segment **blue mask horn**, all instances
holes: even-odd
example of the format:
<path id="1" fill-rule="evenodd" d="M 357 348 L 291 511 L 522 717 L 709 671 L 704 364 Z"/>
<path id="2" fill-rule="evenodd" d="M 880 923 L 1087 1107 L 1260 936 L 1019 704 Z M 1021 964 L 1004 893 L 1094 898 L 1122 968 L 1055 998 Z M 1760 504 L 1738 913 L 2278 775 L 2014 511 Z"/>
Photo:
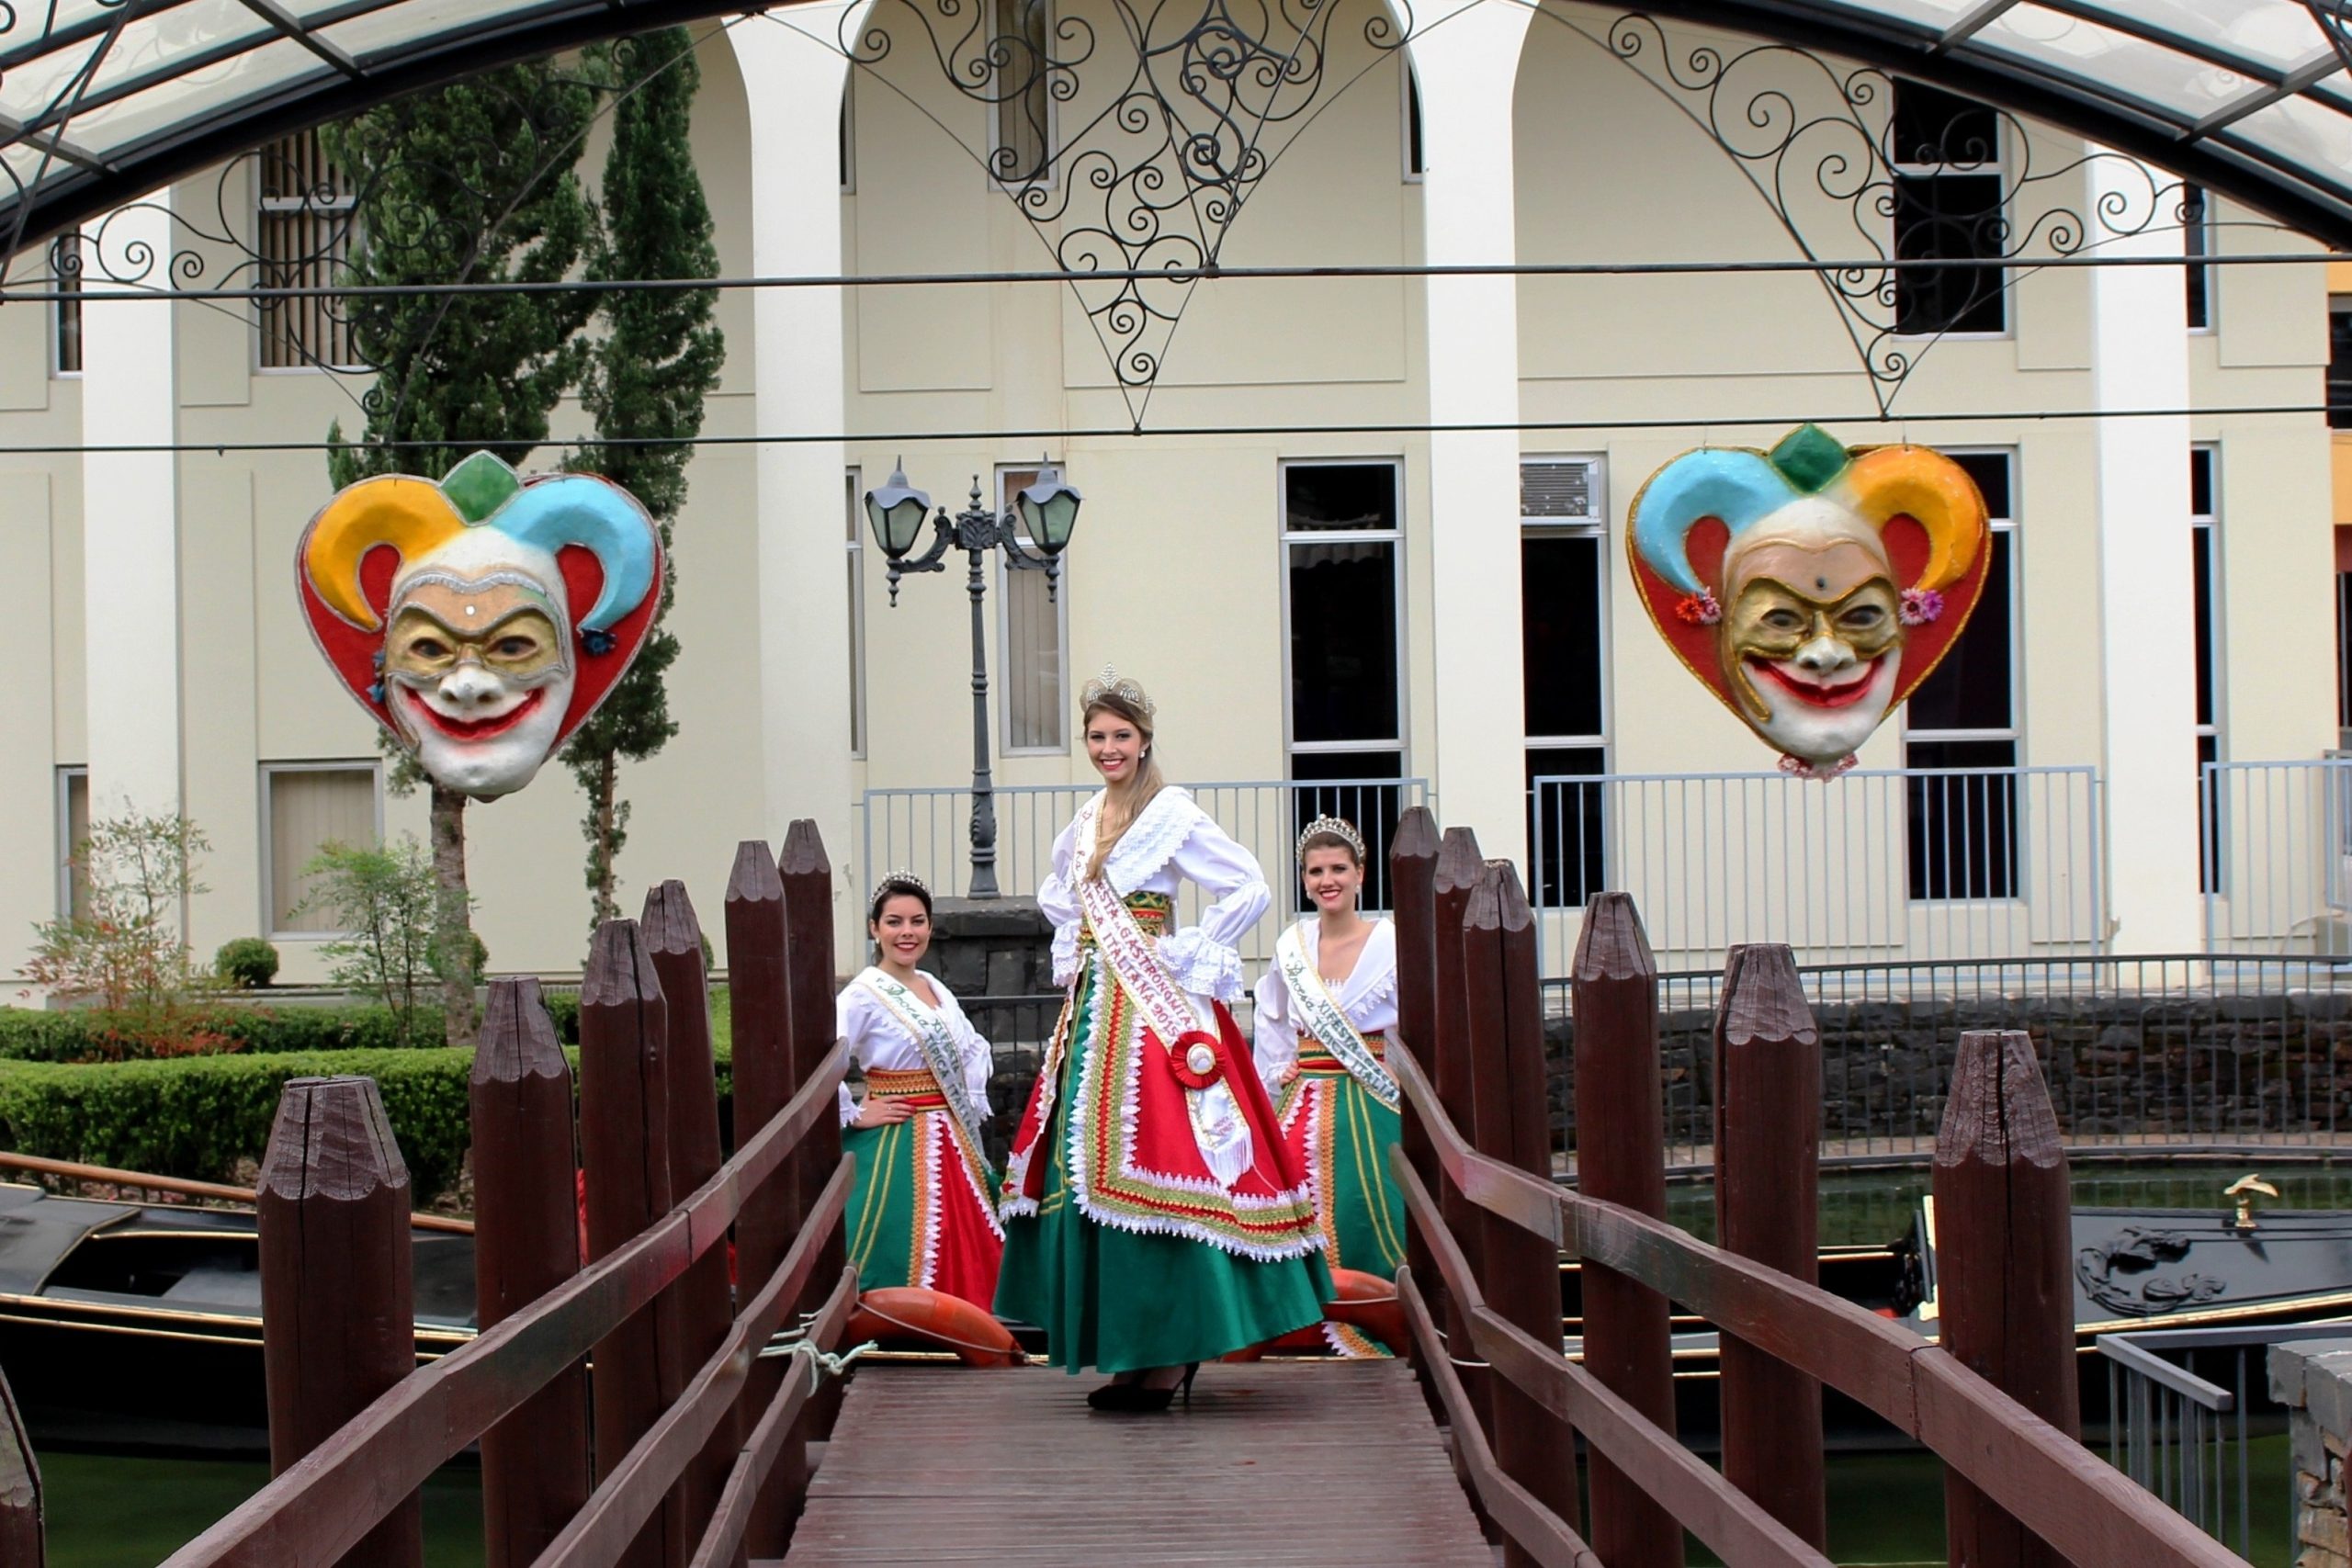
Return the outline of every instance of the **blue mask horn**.
<path id="1" fill-rule="evenodd" d="M 1640 556 L 1661 578 L 1683 593 L 1698 593 L 1703 588 L 1688 559 L 1687 535 L 1695 523 L 1709 516 L 1720 519 L 1734 536 L 1795 497 L 1799 492 L 1761 454 L 1745 449 L 1709 448 L 1690 452 L 1665 466 L 1650 479 L 1636 502 L 1632 533 Z"/>
<path id="2" fill-rule="evenodd" d="M 597 602 L 577 623 L 584 641 L 593 634 L 605 634 L 640 605 L 652 586 L 658 557 L 658 534 L 641 504 L 623 488 L 592 475 L 571 475 L 529 482 L 494 515 L 492 525 L 515 538 L 556 555 L 563 546 L 579 546 L 593 551 L 603 569 L 604 580 Z"/>

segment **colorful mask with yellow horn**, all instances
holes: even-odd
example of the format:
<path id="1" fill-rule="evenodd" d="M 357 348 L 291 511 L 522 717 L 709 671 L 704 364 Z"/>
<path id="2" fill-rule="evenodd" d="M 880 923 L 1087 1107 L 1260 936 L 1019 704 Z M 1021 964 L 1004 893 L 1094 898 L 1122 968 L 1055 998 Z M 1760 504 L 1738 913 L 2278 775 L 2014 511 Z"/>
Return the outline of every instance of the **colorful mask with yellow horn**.
<path id="1" fill-rule="evenodd" d="M 1935 450 L 1907 446 L 1848 449 L 1817 426 L 1804 425 L 1769 451 L 1712 447 L 1684 454 L 1654 473 L 1634 502 L 1629 528 L 1638 588 L 1654 622 L 1683 662 L 1764 739 L 1780 750 L 1783 770 L 1826 778 L 1844 770 L 1878 725 L 1927 678 L 1958 637 L 1981 593 L 1989 558 L 1985 503 L 1963 468 Z"/>
<path id="2" fill-rule="evenodd" d="M 519 476 L 497 457 L 478 451 L 440 481 L 381 475 L 346 486 L 308 525 L 298 548 L 298 591 L 315 641 L 352 694 L 416 755 L 425 773 L 441 786 L 481 798 L 505 795 L 526 785 L 550 753 L 601 704 L 642 648 L 658 607 L 662 565 L 659 532 L 641 505 L 624 489 L 594 475 Z"/>

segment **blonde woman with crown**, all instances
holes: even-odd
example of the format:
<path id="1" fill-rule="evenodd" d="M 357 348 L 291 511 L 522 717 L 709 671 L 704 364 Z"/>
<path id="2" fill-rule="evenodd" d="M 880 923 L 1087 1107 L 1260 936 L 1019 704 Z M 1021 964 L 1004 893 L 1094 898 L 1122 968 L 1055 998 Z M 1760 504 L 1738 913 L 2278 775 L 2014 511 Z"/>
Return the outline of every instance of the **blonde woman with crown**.
<path id="1" fill-rule="evenodd" d="M 1080 696 L 1087 754 L 1104 783 L 1057 840 L 1037 902 L 1055 925 L 1054 964 L 1067 998 L 1009 1159 L 1003 1192 L 1007 1243 L 997 1314 L 1044 1328 L 1049 1360 L 1074 1371 L 1089 1364 L 1114 1377 L 1088 1396 L 1097 1411 L 1164 1412 L 1203 1361 L 1319 1322 L 1331 1286 L 1306 1174 L 1295 1165 L 1228 1009 L 1242 990 L 1238 943 L 1271 901 L 1259 864 L 1181 789 L 1164 784 L 1155 744 L 1155 708 L 1139 685 L 1107 670 Z M 1175 895 L 1189 881 L 1212 900 L 1192 929 L 1176 928 Z"/>
<path id="2" fill-rule="evenodd" d="M 836 998 L 837 1032 L 865 1075 L 863 1102 L 854 1102 L 845 1085 L 838 1092 L 844 1151 L 856 1156 L 853 1191 L 844 1213 L 849 1256 L 862 1291 L 914 1286 L 961 1298 L 986 1312 L 993 1301 L 1004 1242 L 994 1199 L 995 1179 L 980 1143 L 993 1055 L 943 980 L 916 968 L 932 939 L 932 898 L 923 882 L 903 871 L 884 878 L 868 909 L 876 961 L 855 976 Z"/>
<path id="3" fill-rule="evenodd" d="M 1392 1279 L 1404 1258 L 1405 1216 L 1401 1196 L 1388 1176 L 1387 1150 L 1401 1135 L 1397 1085 L 1385 1066 L 1385 1033 L 1397 1023 L 1397 965 L 1395 930 L 1385 918 L 1367 919 L 1359 908 L 1364 876 L 1364 847 L 1359 830 L 1344 820 L 1325 816 L 1310 823 L 1297 842 L 1301 881 L 1316 912 L 1285 930 L 1277 941 L 1275 960 L 1256 987 L 1255 1058 L 1294 1160 L 1308 1172 L 1328 1265 Z M 1373 1356 L 1385 1353 L 1353 1326 L 1326 1322 L 1325 1337 L 1341 1355 Z"/>

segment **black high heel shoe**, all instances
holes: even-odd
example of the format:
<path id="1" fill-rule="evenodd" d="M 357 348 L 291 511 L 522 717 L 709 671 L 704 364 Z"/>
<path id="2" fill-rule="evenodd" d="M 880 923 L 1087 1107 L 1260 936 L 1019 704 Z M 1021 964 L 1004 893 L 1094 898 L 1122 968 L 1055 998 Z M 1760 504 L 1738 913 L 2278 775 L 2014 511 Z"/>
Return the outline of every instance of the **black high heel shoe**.
<path id="1" fill-rule="evenodd" d="M 1181 1391 L 1187 1407 L 1199 1362 L 1189 1362 L 1179 1383 L 1161 1387 L 1148 1386 L 1139 1382 L 1104 1384 L 1089 1393 L 1087 1403 L 1095 1411 L 1122 1414 L 1152 1414 L 1167 1412 Z"/>

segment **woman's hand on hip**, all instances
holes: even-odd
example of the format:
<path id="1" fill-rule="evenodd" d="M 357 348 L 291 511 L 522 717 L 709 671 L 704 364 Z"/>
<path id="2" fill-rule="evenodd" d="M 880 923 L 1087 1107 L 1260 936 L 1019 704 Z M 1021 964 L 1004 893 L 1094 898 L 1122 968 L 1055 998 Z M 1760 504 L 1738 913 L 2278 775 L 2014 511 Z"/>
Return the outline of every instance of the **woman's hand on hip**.
<path id="1" fill-rule="evenodd" d="M 860 1129 L 868 1129 L 903 1122 L 910 1119 L 913 1111 L 902 1101 L 878 1100 L 870 1097 L 863 1101 L 852 1126 Z"/>

